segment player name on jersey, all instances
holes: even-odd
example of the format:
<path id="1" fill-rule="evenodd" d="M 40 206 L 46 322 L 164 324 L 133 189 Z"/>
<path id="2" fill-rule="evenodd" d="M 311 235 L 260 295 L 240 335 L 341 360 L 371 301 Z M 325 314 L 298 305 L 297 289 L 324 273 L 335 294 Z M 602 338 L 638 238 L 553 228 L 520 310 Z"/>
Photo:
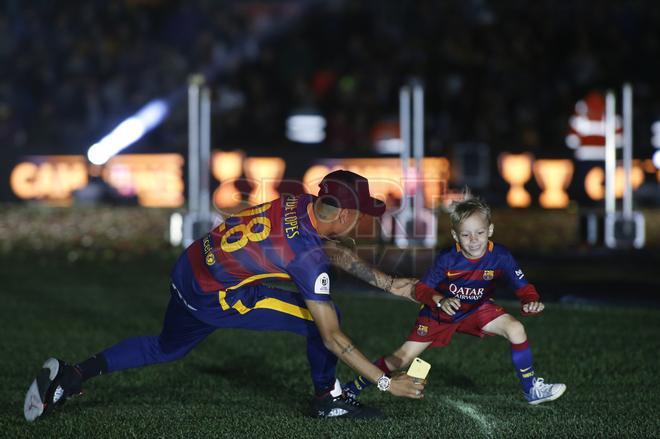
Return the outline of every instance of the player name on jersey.
<path id="1" fill-rule="evenodd" d="M 298 198 L 294 196 L 291 196 L 286 199 L 285 205 L 284 222 L 286 224 L 285 231 L 286 235 L 288 239 L 292 239 L 299 234 L 298 225 L 298 218 L 296 212 L 298 202 Z"/>

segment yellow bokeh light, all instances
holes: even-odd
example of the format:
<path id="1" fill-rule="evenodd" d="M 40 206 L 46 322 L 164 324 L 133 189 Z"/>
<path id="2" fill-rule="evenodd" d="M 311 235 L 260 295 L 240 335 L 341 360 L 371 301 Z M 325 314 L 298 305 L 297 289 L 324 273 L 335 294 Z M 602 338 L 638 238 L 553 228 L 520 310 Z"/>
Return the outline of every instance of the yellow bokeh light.
<path id="1" fill-rule="evenodd" d="M 565 191 L 569 185 L 573 174 L 574 168 L 572 161 L 565 159 L 552 160 L 548 159 L 534 161 L 533 170 L 535 178 L 539 186 L 543 190 L 539 198 L 540 205 L 545 208 L 563 208 L 567 207 L 569 203 L 569 199 L 568 195 Z"/>
<path id="2" fill-rule="evenodd" d="M 121 195 L 136 195 L 140 205 L 147 207 L 181 207 L 184 202 L 184 184 L 182 170 L 184 159 L 180 154 L 132 154 L 130 155 L 118 155 L 110 159 L 103 169 L 103 179 L 117 190 Z"/>
<path id="3" fill-rule="evenodd" d="M 605 194 L 605 173 L 603 168 L 598 165 L 589 170 L 585 177 L 584 184 L 585 190 L 588 196 L 593 200 L 600 200 L 604 198 Z M 633 190 L 635 190 L 643 183 L 645 178 L 643 168 L 636 160 L 631 170 L 631 181 Z M 624 169 L 618 166 L 615 173 L 615 197 L 620 199 L 623 195 L 624 189 Z"/>
<path id="4" fill-rule="evenodd" d="M 275 199 L 279 197 L 279 193 L 276 189 L 284 174 L 286 165 L 283 159 L 276 157 L 262 157 L 258 158 L 247 158 L 244 163 L 245 174 L 253 188 L 248 200 L 250 204 L 254 205 L 259 204 Z"/>
<path id="5" fill-rule="evenodd" d="M 39 199 L 49 201 L 70 203 L 73 191 L 85 187 L 88 181 L 88 176 L 84 158 L 80 156 L 64 156 L 41 156 L 33 157 L 33 161 L 20 162 L 13 169 L 10 175 L 10 186 L 17 197 L 23 199 Z"/>
<path id="6" fill-rule="evenodd" d="M 527 207 L 531 204 L 531 195 L 525 190 L 524 185 L 531 177 L 533 156 L 528 153 L 515 154 L 507 153 L 502 153 L 499 157 L 499 165 L 500 173 L 506 182 L 510 184 L 510 189 L 507 194 L 507 203 L 512 207 L 522 208 Z"/>
<path id="7" fill-rule="evenodd" d="M 404 180 L 402 174 L 400 158 L 350 158 L 325 160 L 322 164 L 310 166 L 302 179 L 306 192 L 314 194 L 318 193 L 318 185 L 325 175 L 337 169 L 345 169 L 360 174 L 369 180 L 370 191 L 373 196 L 384 201 L 391 197 L 397 199 L 401 199 L 403 195 Z M 422 160 L 422 175 L 414 178 L 419 178 L 424 192 L 425 206 L 431 208 L 436 207 L 446 192 L 446 184 L 449 178 L 449 161 L 443 157 L 427 157 Z M 407 183 L 414 184 L 415 180 Z M 411 171 L 415 169 L 411 166 Z"/>
<path id="8" fill-rule="evenodd" d="M 243 153 L 235 151 L 221 151 L 213 153 L 211 167 L 213 176 L 221 183 L 213 194 L 213 204 L 219 208 L 231 208 L 241 204 L 241 194 L 235 186 L 235 180 L 241 176 L 242 172 Z"/>

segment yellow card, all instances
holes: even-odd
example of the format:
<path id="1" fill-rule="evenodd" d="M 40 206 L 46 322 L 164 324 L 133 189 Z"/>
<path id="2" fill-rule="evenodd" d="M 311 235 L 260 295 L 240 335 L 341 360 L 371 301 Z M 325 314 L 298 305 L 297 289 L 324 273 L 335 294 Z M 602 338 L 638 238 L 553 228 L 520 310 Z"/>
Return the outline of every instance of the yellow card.
<path id="1" fill-rule="evenodd" d="M 427 376 L 431 367 L 431 364 L 425 361 L 418 357 L 413 360 L 406 374 L 414 378 L 420 379 L 424 380 Z"/>

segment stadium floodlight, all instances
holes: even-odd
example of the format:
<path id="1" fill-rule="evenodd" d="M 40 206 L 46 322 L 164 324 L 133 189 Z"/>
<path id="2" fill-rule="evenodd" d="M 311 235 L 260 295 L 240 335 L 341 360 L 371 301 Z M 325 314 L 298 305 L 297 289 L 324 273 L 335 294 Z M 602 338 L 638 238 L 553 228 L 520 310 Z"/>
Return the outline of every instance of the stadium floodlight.
<path id="1" fill-rule="evenodd" d="M 170 217 L 169 232 L 169 239 L 172 246 L 179 246 L 183 241 L 183 227 L 184 219 L 182 214 L 178 212 L 174 212 Z"/>
<path id="2" fill-rule="evenodd" d="M 159 124 L 166 116 L 169 110 L 168 104 L 163 100 L 153 100 L 147 104 L 134 115 L 123 121 L 111 132 L 89 148 L 87 154 L 89 161 L 97 165 L 105 164 L 110 158 L 137 141 L 149 131 Z"/>
<path id="3" fill-rule="evenodd" d="M 305 143 L 310 144 L 322 142 L 326 136 L 325 130 L 326 126 L 326 120 L 323 116 L 316 114 L 296 114 L 290 116 L 286 121 L 287 129 L 286 135 L 289 140 L 300 143 Z"/>
<path id="4" fill-rule="evenodd" d="M 652 143 L 653 147 L 657 149 L 656 150 L 653 155 L 652 161 L 656 169 L 660 169 L 660 121 L 657 121 L 652 124 L 652 134 L 653 132 Z"/>
<path id="5" fill-rule="evenodd" d="M 655 149 L 656 148 L 660 149 L 660 121 L 655 121 L 652 125 L 652 145 Z"/>

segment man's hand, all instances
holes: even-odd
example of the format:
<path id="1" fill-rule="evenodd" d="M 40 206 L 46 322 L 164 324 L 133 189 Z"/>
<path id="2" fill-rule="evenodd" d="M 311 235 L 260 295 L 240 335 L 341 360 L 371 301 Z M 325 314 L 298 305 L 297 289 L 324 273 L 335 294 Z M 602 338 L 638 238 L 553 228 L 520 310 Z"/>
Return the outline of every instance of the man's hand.
<path id="1" fill-rule="evenodd" d="M 406 397 L 415 399 L 419 399 L 423 398 L 424 383 L 405 374 L 400 374 L 392 377 L 390 387 L 390 393 L 395 396 Z"/>
<path id="2" fill-rule="evenodd" d="M 338 317 L 334 305 L 329 301 L 320 301 L 306 300 L 305 302 L 319 330 L 325 346 L 357 373 L 374 383 L 382 376 L 383 372 L 366 358 L 340 329 Z M 405 375 L 393 378 L 390 383 L 390 391 L 393 395 L 419 399 L 422 395 L 424 384 L 412 382 L 412 377 Z"/>
<path id="3" fill-rule="evenodd" d="M 447 297 L 442 299 L 437 302 L 438 309 L 439 308 L 446 313 L 452 317 L 460 307 L 461 304 L 459 299 L 456 297 Z M 433 297 L 435 301 L 436 296 Z M 439 298 L 442 296 L 437 296 Z"/>
<path id="4" fill-rule="evenodd" d="M 418 280 L 414 278 L 395 278 L 392 282 L 389 292 L 395 295 L 408 299 L 412 301 L 417 302 L 415 298 L 415 285 Z"/>
<path id="5" fill-rule="evenodd" d="M 530 302 L 525 304 L 522 306 L 522 310 L 524 314 L 537 314 L 543 311 L 544 307 L 545 307 L 543 303 L 539 301 L 533 301 L 535 302 Z"/>

